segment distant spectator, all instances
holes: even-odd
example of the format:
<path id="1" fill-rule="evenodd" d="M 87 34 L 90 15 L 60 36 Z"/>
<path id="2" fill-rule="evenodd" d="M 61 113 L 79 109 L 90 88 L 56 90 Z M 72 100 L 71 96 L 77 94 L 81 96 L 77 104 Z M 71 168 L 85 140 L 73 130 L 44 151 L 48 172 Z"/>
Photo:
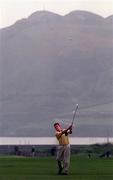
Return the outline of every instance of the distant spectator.
<path id="1" fill-rule="evenodd" d="M 108 151 L 104 153 L 99 156 L 100 158 L 105 157 L 109 158 L 110 156 L 110 151 Z"/>
<path id="2" fill-rule="evenodd" d="M 35 148 L 36 147 L 32 146 L 32 151 L 31 149 L 32 155 L 33 158 L 35 155 Z"/>
<path id="3" fill-rule="evenodd" d="M 51 150 L 51 155 L 54 156 L 55 156 L 56 151 L 56 147 L 53 147 Z"/>
<path id="4" fill-rule="evenodd" d="M 107 151 L 106 154 L 107 158 L 111 157 L 110 156 L 110 151 Z"/>
<path id="5" fill-rule="evenodd" d="M 92 151 L 88 150 L 88 158 L 91 158 L 91 152 Z"/>
<path id="6" fill-rule="evenodd" d="M 91 158 L 91 154 L 89 153 L 88 152 L 88 157 Z"/>
<path id="7" fill-rule="evenodd" d="M 14 147 L 15 153 L 15 155 L 19 155 L 19 147 L 17 146 Z"/>

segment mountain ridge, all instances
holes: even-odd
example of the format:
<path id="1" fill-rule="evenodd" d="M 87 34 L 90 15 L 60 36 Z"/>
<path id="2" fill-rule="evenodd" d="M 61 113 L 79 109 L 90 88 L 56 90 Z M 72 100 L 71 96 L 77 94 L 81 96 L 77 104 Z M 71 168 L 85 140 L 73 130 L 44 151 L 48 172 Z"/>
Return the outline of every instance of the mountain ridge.
<path id="1" fill-rule="evenodd" d="M 108 18 L 113 19 L 113 15 L 110 15 L 106 17 L 104 17 L 95 13 L 89 11 L 77 10 L 72 11 L 64 15 L 62 15 L 55 13 L 51 11 L 41 10 L 43 11 L 37 11 L 33 13 L 26 18 L 23 18 L 18 20 L 13 24 L 10 26 L 2 28 L 0 30 L 6 29 L 12 26 L 14 26 L 14 25 L 23 21 L 25 24 L 30 18 L 31 20 L 33 16 L 34 19 L 36 15 L 37 17 L 39 15 L 41 17 L 48 16 L 46 15 L 51 15 L 52 16 L 53 15 L 57 17 L 63 18 L 67 16 L 69 16 L 73 14 L 78 15 L 76 14 L 81 15 L 88 15 L 88 14 L 92 16 L 96 16 L 101 19 L 110 19 Z"/>
<path id="2" fill-rule="evenodd" d="M 82 107 L 111 102 L 113 95 L 113 74 L 112 41 L 113 36 L 112 31 L 112 27 L 110 23 L 108 23 L 109 19 L 103 18 L 93 15 L 93 22 L 86 12 L 88 21 L 80 20 L 77 16 L 77 21 L 70 15 L 70 20 L 64 16 L 54 15 L 50 12 L 48 17 L 43 21 L 41 21 L 42 17 L 42 13 L 46 14 L 47 12 L 39 12 L 31 16 L 32 18 L 23 19 L 8 28 L 0 30 L 1 36 L 1 41 L 0 50 L 1 54 L 0 65 L 2 67 L 0 79 L 0 95 L 1 93 L 0 104 L 1 108 L 0 110 L 1 126 L 0 136 L 21 136 L 21 134 L 27 136 L 38 136 L 42 135 L 47 136 L 51 134 L 52 126 L 51 120 L 57 118 L 55 119 L 67 118 L 67 116 L 62 116 L 67 112 L 71 112 L 71 111 L 77 102 Z M 87 111 L 87 117 L 79 116 L 79 132 L 75 133 L 76 136 L 81 134 L 85 136 L 89 134 L 91 136 L 91 130 L 87 127 L 93 128 L 94 123 L 96 127 L 101 122 L 97 134 L 101 134 L 102 137 L 106 134 L 104 124 L 106 125 L 106 117 L 101 113 L 97 112 L 98 119 L 92 112 L 92 119 Z M 110 114 L 107 120 L 111 133 L 112 125 L 112 113 L 110 110 Z M 87 119 L 91 118 L 90 122 L 88 127 L 87 121 Z M 81 128 L 83 129 L 84 126 L 85 131 L 81 133 Z M 80 16 L 81 12 L 79 11 L 74 14 L 78 13 Z M 103 24 L 99 23 L 101 18 Z M 37 21 L 37 16 L 39 16 L 39 21 Z M 39 132 L 41 128 L 43 132 Z M 83 17 L 84 12 L 82 12 Z"/>

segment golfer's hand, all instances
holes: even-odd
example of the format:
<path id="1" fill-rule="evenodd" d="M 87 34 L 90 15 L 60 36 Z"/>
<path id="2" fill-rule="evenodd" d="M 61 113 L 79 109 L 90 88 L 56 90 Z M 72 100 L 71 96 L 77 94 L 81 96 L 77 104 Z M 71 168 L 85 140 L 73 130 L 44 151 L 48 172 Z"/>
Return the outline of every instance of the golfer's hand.
<path id="1" fill-rule="evenodd" d="M 70 130 L 70 134 L 72 134 L 72 130 Z"/>

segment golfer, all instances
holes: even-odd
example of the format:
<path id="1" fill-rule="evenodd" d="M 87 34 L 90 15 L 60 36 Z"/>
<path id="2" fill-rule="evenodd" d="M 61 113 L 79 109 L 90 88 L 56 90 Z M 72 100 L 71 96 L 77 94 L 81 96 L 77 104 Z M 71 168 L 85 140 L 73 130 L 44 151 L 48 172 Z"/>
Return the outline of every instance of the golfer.
<path id="1" fill-rule="evenodd" d="M 70 159 L 70 148 L 69 139 L 68 135 L 72 133 L 72 125 L 70 126 L 66 129 L 62 129 L 59 123 L 55 123 L 54 126 L 54 127 L 56 131 L 56 137 L 59 142 L 59 145 L 57 149 L 57 155 L 56 159 L 58 163 L 58 169 L 59 169 L 58 173 L 60 176 L 60 174 L 64 175 L 68 175 L 69 171 Z"/>

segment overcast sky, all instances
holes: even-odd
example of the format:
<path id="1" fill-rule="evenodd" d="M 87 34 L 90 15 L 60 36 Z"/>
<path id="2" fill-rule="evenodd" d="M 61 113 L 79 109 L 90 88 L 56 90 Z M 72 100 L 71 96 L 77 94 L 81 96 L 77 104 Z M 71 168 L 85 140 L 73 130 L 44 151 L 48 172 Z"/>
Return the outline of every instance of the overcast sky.
<path id="1" fill-rule="evenodd" d="M 95 13 L 104 17 L 106 17 L 112 14 L 113 14 L 113 0 L 0 0 L 0 28 L 12 25 L 14 23 L 18 20 L 24 18 L 26 18 L 34 12 L 35 12 L 38 10 L 48 10 L 59 14 L 64 15 L 74 10 L 86 10 Z"/>

